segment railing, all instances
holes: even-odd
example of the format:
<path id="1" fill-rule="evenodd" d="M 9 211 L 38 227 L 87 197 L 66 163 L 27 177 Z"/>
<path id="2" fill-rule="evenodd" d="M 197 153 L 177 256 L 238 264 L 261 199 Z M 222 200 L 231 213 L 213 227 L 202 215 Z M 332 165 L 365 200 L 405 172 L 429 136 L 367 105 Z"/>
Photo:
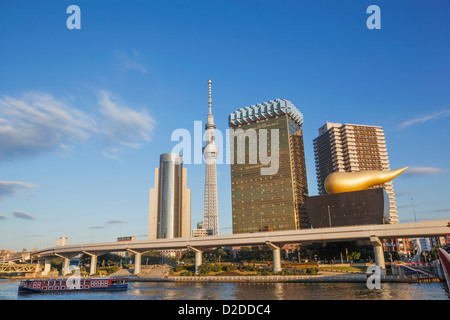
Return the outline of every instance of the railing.
<path id="1" fill-rule="evenodd" d="M 10 273 L 29 272 L 36 272 L 36 264 L 24 264 L 4 263 L 0 263 L 0 273 Z"/>
<path id="2" fill-rule="evenodd" d="M 299 283 L 322 282 L 359 282 L 366 283 L 369 275 L 367 274 L 356 274 L 350 275 L 327 276 L 323 275 L 313 276 L 276 276 L 278 275 L 270 276 L 170 276 L 164 279 L 167 281 L 186 282 L 247 282 L 261 283 L 274 282 L 272 283 L 281 282 L 295 282 Z M 386 275 L 384 276 L 380 276 L 380 282 L 417 282 L 421 280 L 417 277 Z"/>
<path id="3" fill-rule="evenodd" d="M 438 253 L 442 268 L 443 269 L 446 280 L 447 286 L 448 291 L 450 292 L 450 254 L 441 248 L 440 248 Z"/>

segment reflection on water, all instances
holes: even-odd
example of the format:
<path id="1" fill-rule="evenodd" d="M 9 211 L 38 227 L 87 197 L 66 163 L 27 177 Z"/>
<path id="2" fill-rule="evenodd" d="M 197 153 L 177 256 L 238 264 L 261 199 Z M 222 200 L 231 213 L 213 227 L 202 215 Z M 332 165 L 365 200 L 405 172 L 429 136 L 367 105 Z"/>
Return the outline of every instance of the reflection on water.
<path id="1" fill-rule="evenodd" d="M 120 292 L 96 292 L 74 293 L 38 294 L 17 295 L 19 280 L 0 280 L 0 300 L 87 300 L 91 299 L 102 300 L 340 300 L 344 299 L 349 300 L 448 300 L 449 296 L 444 283 L 423 283 L 419 284 L 395 283 L 383 283 L 380 290 L 375 289 L 369 290 L 364 283 L 185 283 L 163 282 L 146 282 L 130 283 L 128 291 Z"/>

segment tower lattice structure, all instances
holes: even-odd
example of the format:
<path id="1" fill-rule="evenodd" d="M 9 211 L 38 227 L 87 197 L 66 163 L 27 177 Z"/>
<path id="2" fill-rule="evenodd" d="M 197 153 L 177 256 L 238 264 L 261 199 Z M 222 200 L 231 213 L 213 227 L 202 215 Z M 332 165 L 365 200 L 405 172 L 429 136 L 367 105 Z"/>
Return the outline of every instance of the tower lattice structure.
<path id="1" fill-rule="evenodd" d="M 206 163 L 205 186 L 204 211 L 203 224 L 203 229 L 211 230 L 210 235 L 217 235 L 219 230 L 218 223 L 218 205 L 217 184 L 216 161 L 218 155 L 219 149 L 215 144 L 215 133 L 216 125 L 215 127 L 212 111 L 211 86 L 212 81 L 208 79 L 209 93 L 208 103 L 209 107 L 209 112 L 207 116 L 207 122 L 205 126 L 206 134 L 206 145 L 203 149 L 203 154 Z"/>

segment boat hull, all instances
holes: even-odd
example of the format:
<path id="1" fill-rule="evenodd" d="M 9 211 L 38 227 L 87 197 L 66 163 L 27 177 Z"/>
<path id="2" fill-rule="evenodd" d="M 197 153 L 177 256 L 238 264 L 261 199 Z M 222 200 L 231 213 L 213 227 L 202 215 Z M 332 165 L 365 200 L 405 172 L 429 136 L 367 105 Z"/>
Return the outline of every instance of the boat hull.
<path id="1" fill-rule="evenodd" d="M 90 292 L 113 291 L 123 291 L 128 289 L 128 279 L 83 279 L 76 282 L 70 281 L 66 279 L 51 279 L 25 280 L 21 281 L 18 290 L 18 294 L 41 293 L 55 293 L 78 292 Z"/>
<path id="2" fill-rule="evenodd" d="M 128 287 L 127 285 L 121 285 L 123 286 L 118 286 L 110 288 L 102 288 L 80 289 L 74 289 L 52 290 L 45 290 L 33 288 L 29 288 L 19 287 L 18 293 L 22 294 L 33 293 L 52 293 L 65 292 L 63 293 L 70 292 L 90 292 L 111 291 L 125 291 L 129 288 Z"/>

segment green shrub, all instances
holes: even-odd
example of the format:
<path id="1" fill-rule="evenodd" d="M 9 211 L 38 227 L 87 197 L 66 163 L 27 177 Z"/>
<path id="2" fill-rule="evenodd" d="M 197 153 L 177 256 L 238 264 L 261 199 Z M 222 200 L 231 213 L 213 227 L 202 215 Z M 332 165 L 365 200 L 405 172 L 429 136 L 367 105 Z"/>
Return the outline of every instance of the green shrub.
<path id="1" fill-rule="evenodd" d="M 262 269 L 260 272 L 261 275 L 274 275 L 274 271 L 271 269 Z"/>
<path id="2" fill-rule="evenodd" d="M 220 273 L 219 272 L 218 276 L 240 276 L 241 274 L 239 272 L 235 271 L 224 271 Z"/>
<path id="3" fill-rule="evenodd" d="M 212 267 L 212 271 L 216 273 L 221 272 L 223 269 L 224 268 L 220 265 L 215 265 Z"/>
<path id="4" fill-rule="evenodd" d="M 172 270 L 175 272 L 184 271 L 182 270 L 187 270 L 185 266 L 177 265 L 179 266 L 177 266 Z"/>
<path id="5" fill-rule="evenodd" d="M 311 267 L 310 269 L 309 267 L 307 271 L 309 275 L 316 275 L 318 272 L 318 268 L 316 267 Z"/>
<path id="6" fill-rule="evenodd" d="M 238 267 L 234 265 L 230 265 L 228 266 L 224 266 L 223 269 L 225 271 L 235 271 L 239 268 Z"/>
<path id="7" fill-rule="evenodd" d="M 244 270 L 249 271 L 255 271 L 255 267 L 251 266 L 246 266 L 245 265 Z"/>

